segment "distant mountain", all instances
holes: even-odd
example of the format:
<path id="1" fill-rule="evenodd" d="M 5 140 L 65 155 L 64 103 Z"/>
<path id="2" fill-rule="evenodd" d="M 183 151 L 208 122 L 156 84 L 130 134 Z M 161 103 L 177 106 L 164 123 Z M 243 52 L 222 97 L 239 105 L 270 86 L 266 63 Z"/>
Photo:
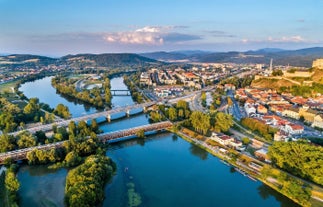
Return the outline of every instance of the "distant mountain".
<path id="1" fill-rule="evenodd" d="M 141 55 L 154 59 L 177 62 L 176 61 L 196 62 L 209 63 L 224 63 L 228 62 L 244 64 L 242 63 L 254 63 L 269 64 L 271 58 L 273 59 L 273 63 L 277 65 L 286 65 L 307 67 L 311 67 L 313 60 L 319 58 L 323 58 L 323 47 L 315 47 L 313 48 L 308 48 L 296 50 L 286 50 L 275 48 L 265 48 L 253 51 L 239 52 L 235 51 L 227 52 L 208 52 L 200 51 L 196 52 L 192 51 L 187 52 L 183 51 L 170 52 L 166 52 L 146 53 Z"/>
<path id="2" fill-rule="evenodd" d="M 154 63 L 158 62 L 154 59 L 152 59 L 135 54 L 121 53 L 119 54 L 87 54 L 69 55 L 65 56 L 60 59 L 60 61 L 73 62 L 73 61 L 87 63 L 93 63 L 97 66 L 106 67 L 110 66 L 123 65 L 136 65 L 148 63 Z"/>
<path id="3" fill-rule="evenodd" d="M 254 51 L 249 51 L 247 52 L 260 54 L 268 53 L 272 53 L 285 51 L 284 49 L 276 48 L 264 48 Z"/>
<path id="4" fill-rule="evenodd" d="M 166 61 L 170 62 L 173 61 L 177 61 L 187 59 L 188 56 L 185 54 L 174 52 L 170 52 L 158 51 L 160 52 L 143 53 L 139 54 L 142 56 L 153 59 L 162 61 Z"/>

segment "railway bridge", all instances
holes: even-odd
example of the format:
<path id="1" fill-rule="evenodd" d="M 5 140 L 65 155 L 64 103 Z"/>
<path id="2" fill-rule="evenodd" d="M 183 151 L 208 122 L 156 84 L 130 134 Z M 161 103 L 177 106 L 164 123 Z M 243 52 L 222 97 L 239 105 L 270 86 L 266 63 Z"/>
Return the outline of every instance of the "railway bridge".
<path id="1" fill-rule="evenodd" d="M 168 128 L 172 126 L 172 123 L 169 121 L 163 121 L 165 122 L 160 122 L 136 127 L 107 133 L 99 134 L 97 136 L 99 140 L 105 143 L 113 143 L 133 138 L 135 138 L 138 131 L 142 130 L 146 133 L 156 131 L 163 130 Z M 0 164 L 3 164 L 6 159 L 11 159 L 15 161 L 22 160 L 26 159 L 27 155 L 27 153 L 36 149 L 39 150 L 49 150 L 63 147 L 65 142 L 70 142 L 67 140 L 65 141 L 64 141 L 48 144 L 21 149 L 13 151 L 6 152 L 4 153 L 0 153 Z"/>

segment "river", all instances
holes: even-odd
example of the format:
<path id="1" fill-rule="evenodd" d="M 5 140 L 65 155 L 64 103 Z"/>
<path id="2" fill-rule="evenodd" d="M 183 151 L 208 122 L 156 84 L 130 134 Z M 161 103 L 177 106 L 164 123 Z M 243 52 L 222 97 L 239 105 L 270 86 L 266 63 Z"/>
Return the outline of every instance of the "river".
<path id="1" fill-rule="evenodd" d="M 292 207 L 297 205 L 282 195 L 265 186 L 260 181 L 256 182 L 236 172 L 231 168 L 222 163 L 215 157 L 203 150 L 170 133 L 163 133 L 150 136 L 147 140 L 133 140 L 111 145 L 107 152 L 107 156 L 111 157 L 117 164 L 117 172 L 105 190 L 106 198 L 102 206 L 122 207 L 127 206 L 152 206 L 156 207 L 163 206 L 241 206 L 275 206 Z M 18 173 L 18 178 L 21 184 L 19 192 L 21 199 L 21 206 L 63 206 L 65 178 L 68 169 L 53 171 L 47 170 L 46 166 L 22 166 Z M 23 84 L 20 89 L 28 97 L 38 97 L 40 101 L 48 104 L 52 107 L 61 102 L 69 107 L 74 117 L 87 113 L 92 113 L 97 110 L 69 100 L 57 94 L 50 84 L 50 77 Z M 139 114 L 130 117 L 116 120 L 109 123 L 100 124 L 100 128 L 106 132 L 147 124 L 148 120 L 145 114 Z M 121 96 L 112 98 L 112 103 L 114 107 L 133 104 L 130 96 Z M 112 89 L 126 89 L 121 77 L 111 79 Z M 46 93 L 52 93 L 48 97 Z"/>

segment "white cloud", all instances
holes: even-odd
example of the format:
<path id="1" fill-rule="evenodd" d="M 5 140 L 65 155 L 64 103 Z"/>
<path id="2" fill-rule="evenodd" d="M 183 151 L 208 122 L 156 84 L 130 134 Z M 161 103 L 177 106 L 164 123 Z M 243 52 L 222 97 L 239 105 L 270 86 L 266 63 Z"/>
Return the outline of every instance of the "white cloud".
<path id="1" fill-rule="evenodd" d="M 108 33 L 104 35 L 104 39 L 108 42 L 116 43 L 131 44 L 142 44 L 159 45 L 163 44 L 164 41 L 161 35 L 166 29 L 161 27 L 151 27 L 147 26 L 147 27 L 142 28 L 132 31 L 110 33 Z"/>
<path id="2" fill-rule="evenodd" d="M 300 43 L 309 42 L 302 37 L 298 35 L 294 35 L 296 36 L 285 36 L 277 38 L 274 38 L 270 36 L 266 39 L 257 39 L 252 40 L 246 39 L 247 38 L 241 40 L 242 43 Z"/>
<path id="3" fill-rule="evenodd" d="M 112 33 L 106 33 L 103 37 L 105 41 L 112 43 L 132 44 L 145 45 L 162 45 L 166 42 L 180 42 L 201 39 L 199 36 L 172 32 L 177 27 L 167 26 L 162 27 L 154 26 L 145 26 L 147 27 L 140 28 L 133 31 L 118 32 Z"/>
<path id="4" fill-rule="evenodd" d="M 291 37 L 284 36 L 280 38 L 276 38 L 268 37 L 267 41 L 268 40 L 270 42 L 275 42 L 279 43 L 279 42 L 283 43 L 290 42 L 298 43 L 301 42 L 305 42 L 305 39 L 298 35 L 294 36 L 289 36 Z"/>

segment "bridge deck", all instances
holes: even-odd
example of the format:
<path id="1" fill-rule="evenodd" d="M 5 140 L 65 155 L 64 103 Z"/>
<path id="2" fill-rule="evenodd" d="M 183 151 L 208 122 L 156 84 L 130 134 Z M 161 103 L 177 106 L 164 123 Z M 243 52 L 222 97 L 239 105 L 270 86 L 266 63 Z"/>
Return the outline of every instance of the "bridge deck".
<path id="1" fill-rule="evenodd" d="M 41 130 L 44 131 L 48 131 L 53 129 L 51 128 L 55 125 L 59 127 L 68 126 L 68 125 L 71 121 L 78 122 L 84 120 L 88 120 L 95 119 L 101 117 L 106 117 L 109 115 L 118 113 L 122 112 L 126 112 L 135 109 L 147 107 L 151 106 L 155 104 L 155 102 L 148 102 L 146 103 L 133 105 L 122 107 L 118 107 L 111 110 L 105 111 L 100 112 L 70 119 L 68 120 L 62 120 L 58 121 L 48 124 L 38 126 L 10 133 L 8 134 L 16 136 L 17 135 L 23 131 L 28 131 L 32 133 L 34 133 Z"/>
<path id="2" fill-rule="evenodd" d="M 118 131 L 101 134 L 98 134 L 98 138 L 103 142 L 108 142 L 112 140 L 117 140 L 123 137 L 134 136 L 140 130 L 144 130 L 144 132 L 147 132 L 160 130 L 168 128 L 172 126 L 172 123 L 168 121 L 164 121 L 166 122 L 162 122 L 151 124 L 145 125 L 124 130 L 120 130 Z M 31 151 L 36 149 L 41 150 L 47 150 L 59 148 L 63 147 L 65 142 L 69 142 L 67 141 L 60 141 L 62 142 L 58 142 L 50 144 L 43 145 L 27 148 L 7 152 L 3 153 L 0 153 L 0 164 L 2 164 L 6 159 L 10 158 L 14 160 L 14 161 L 26 159 L 27 153 Z"/>

